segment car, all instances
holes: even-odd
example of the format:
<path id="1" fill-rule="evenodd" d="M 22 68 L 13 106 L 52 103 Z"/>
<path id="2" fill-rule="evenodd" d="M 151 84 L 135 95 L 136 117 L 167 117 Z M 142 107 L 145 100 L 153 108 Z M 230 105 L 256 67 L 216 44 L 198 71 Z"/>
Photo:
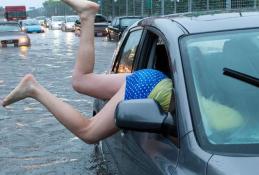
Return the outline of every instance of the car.
<path id="1" fill-rule="evenodd" d="M 115 111 L 115 122 L 120 131 L 96 145 L 104 159 L 109 172 L 122 175 L 207 175 L 259 175 L 259 118 L 259 88 L 259 12 L 229 12 L 215 12 L 193 13 L 145 18 L 126 29 L 115 51 L 111 68 L 107 72 L 111 74 L 132 72 L 147 68 L 159 70 L 165 73 L 173 82 L 174 87 L 171 100 L 170 109 L 168 113 L 162 111 L 160 106 L 153 99 L 139 99 L 123 101 L 118 104 Z M 106 102 L 100 99 L 95 99 L 93 109 L 93 115 L 100 111 Z"/>
<path id="2" fill-rule="evenodd" d="M 28 33 L 44 33 L 45 31 L 44 27 L 40 25 L 40 24 L 37 20 L 33 19 L 26 19 L 28 20 L 23 20 L 19 21 L 20 25 L 22 26 L 22 30 Z"/>
<path id="3" fill-rule="evenodd" d="M 51 19 L 50 18 L 46 18 L 44 22 L 45 26 L 43 27 L 49 28 L 49 27 L 51 23 Z"/>
<path id="4" fill-rule="evenodd" d="M 100 14 L 96 14 L 94 25 L 94 35 L 97 36 L 105 36 L 107 35 L 107 31 L 106 28 L 107 28 L 109 24 L 107 18 L 104 16 Z M 81 22 L 79 18 L 78 20 L 76 20 L 74 24 L 75 28 L 74 26 L 74 30 L 76 34 L 76 35 L 80 35 L 79 32 L 80 34 Z"/>
<path id="5" fill-rule="evenodd" d="M 123 32 L 126 28 L 142 18 L 141 16 L 124 16 L 120 17 L 116 17 L 112 20 L 111 25 L 109 25 L 106 29 L 107 33 L 107 37 L 109 41 L 113 40 L 118 41 L 121 37 Z"/>
<path id="6" fill-rule="evenodd" d="M 1 47 L 13 46 L 17 47 L 24 46 L 30 46 L 31 43 L 30 40 L 29 36 L 24 32 L 22 30 L 20 26 L 17 22 L 9 22 L 5 21 L 7 22 L 0 22 L 0 41 Z"/>
<path id="7" fill-rule="evenodd" d="M 94 26 L 94 32 L 95 36 L 106 36 L 107 34 L 106 29 L 109 24 L 107 18 L 104 16 L 100 14 L 96 14 Z"/>
<path id="8" fill-rule="evenodd" d="M 79 19 L 75 21 L 74 26 L 74 30 L 75 36 L 79 36 L 78 37 L 80 36 L 81 24 L 80 19 Z"/>
<path id="9" fill-rule="evenodd" d="M 61 25 L 61 30 L 64 32 L 72 31 L 71 32 L 75 31 L 75 23 L 78 19 L 79 21 L 79 16 L 65 16 L 65 20 Z"/>
<path id="10" fill-rule="evenodd" d="M 65 16 L 53 16 L 52 15 L 51 20 L 49 27 L 50 30 L 60 30 L 61 29 L 61 25 L 64 21 L 65 23 Z"/>
<path id="11" fill-rule="evenodd" d="M 40 25 L 46 27 L 46 17 L 44 16 L 39 16 L 35 18 L 39 23 Z"/>
<path id="12" fill-rule="evenodd" d="M 30 39 L 28 35 L 24 32 L 22 30 L 20 26 L 17 22 L 0 22 L 0 39 L 1 45 L 2 47 L 13 46 L 17 47 L 22 46 L 30 46 Z"/>

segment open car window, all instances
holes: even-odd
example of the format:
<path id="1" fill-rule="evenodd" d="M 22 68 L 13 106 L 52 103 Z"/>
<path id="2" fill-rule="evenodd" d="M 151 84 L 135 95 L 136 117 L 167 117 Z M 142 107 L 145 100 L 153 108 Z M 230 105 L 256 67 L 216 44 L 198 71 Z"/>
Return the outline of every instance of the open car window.
<path id="1" fill-rule="evenodd" d="M 138 30 L 131 32 L 127 39 L 124 42 L 124 44 L 115 63 L 114 67 L 113 72 L 120 73 L 128 73 L 132 72 L 133 63 L 136 57 L 137 50 L 140 42 L 143 30 Z"/>

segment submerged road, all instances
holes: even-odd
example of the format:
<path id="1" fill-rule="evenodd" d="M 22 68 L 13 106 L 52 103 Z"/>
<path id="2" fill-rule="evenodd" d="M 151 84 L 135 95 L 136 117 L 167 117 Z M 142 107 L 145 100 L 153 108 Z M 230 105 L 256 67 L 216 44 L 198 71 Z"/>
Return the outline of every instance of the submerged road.
<path id="1" fill-rule="evenodd" d="M 63 174 L 72 175 L 87 174 L 85 175 L 106 174 L 102 169 L 102 164 L 94 154 L 94 146 L 86 144 L 73 135 L 50 114 L 43 106 L 33 99 L 26 99 L 9 106 L 5 109 L 0 106 L 0 174 L 13 175 L 36 174 L 59 175 Z M 25 74 L 32 73 L 43 86 L 62 100 L 74 106 L 80 111 L 87 116 L 92 116 L 92 98 L 76 93 L 71 86 L 71 75 L 79 42 L 79 38 L 72 33 L 66 33 L 59 31 L 46 31 L 46 33 L 40 34 L 30 34 L 32 44 L 30 48 L 0 48 L 0 100 L 11 91 Z M 116 43 L 106 41 L 105 38 L 100 37 L 96 39 L 96 61 L 95 72 L 102 73 L 110 66 L 111 60 Z"/>

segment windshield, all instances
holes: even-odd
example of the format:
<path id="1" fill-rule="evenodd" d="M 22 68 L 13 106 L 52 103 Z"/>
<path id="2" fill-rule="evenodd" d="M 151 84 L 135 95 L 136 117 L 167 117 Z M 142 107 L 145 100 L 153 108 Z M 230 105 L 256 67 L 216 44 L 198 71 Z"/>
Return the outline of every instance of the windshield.
<path id="1" fill-rule="evenodd" d="M 24 11 L 17 11 L 13 12 L 7 12 L 6 14 L 8 18 L 13 18 L 26 17 L 26 12 Z"/>
<path id="2" fill-rule="evenodd" d="M 121 26 L 127 27 L 131 25 L 137 21 L 141 19 L 139 18 L 122 18 L 121 21 Z"/>
<path id="3" fill-rule="evenodd" d="M 69 22 L 74 22 L 80 18 L 76 17 L 66 17 L 66 21 Z"/>
<path id="4" fill-rule="evenodd" d="M 18 24 L 11 24 L 3 23 L 5 24 L 0 24 L 0 32 L 14 32 L 21 31 L 21 29 Z"/>
<path id="5" fill-rule="evenodd" d="M 98 23 L 107 22 L 106 18 L 105 17 L 100 15 L 96 15 L 95 19 L 95 23 Z"/>
<path id="6" fill-rule="evenodd" d="M 45 20 L 47 18 L 43 16 L 39 16 L 41 17 L 36 17 L 36 20 Z"/>
<path id="7" fill-rule="evenodd" d="M 65 21 L 65 17 L 61 16 L 54 16 L 53 18 L 52 16 L 52 21 Z"/>
<path id="8" fill-rule="evenodd" d="M 193 113 L 200 114 L 196 116 L 196 126 L 199 134 L 201 134 L 207 138 L 207 145 L 231 145 L 240 146 L 248 144 L 259 144 L 259 88 L 251 83 L 247 83 L 241 79 L 245 78 L 241 76 L 236 78 L 227 75 L 226 70 L 231 73 L 235 71 L 251 77 L 259 78 L 259 29 L 254 30 L 242 30 L 227 32 L 194 35 L 185 37 L 181 42 L 182 51 L 184 56 L 183 60 L 188 60 L 190 68 L 189 76 L 193 81 L 191 86 L 193 87 L 197 101 L 193 104 L 192 108 L 197 110 Z M 197 127 L 201 125 L 203 127 Z"/>
<path id="9" fill-rule="evenodd" d="M 38 25 L 39 25 L 39 22 L 36 20 L 27 20 L 25 21 L 24 22 L 24 26 Z"/>

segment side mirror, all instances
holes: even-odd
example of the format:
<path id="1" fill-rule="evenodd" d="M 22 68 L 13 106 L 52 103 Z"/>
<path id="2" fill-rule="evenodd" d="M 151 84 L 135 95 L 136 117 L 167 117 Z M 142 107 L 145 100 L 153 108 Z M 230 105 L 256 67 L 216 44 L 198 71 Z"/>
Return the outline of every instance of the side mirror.
<path id="1" fill-rule="evenodd" d="M 135 100 L 129 100 L 120 102 L 117 106 L 115 113 L 115 122 L 117 126 L 118 127 L 122 129 L 138 131 L 143 132 L 149 132 L 163 134 L 168 135 L 177 136 L 177 128 L 173 117 L 165 112 L 163 110 L 159 104 L 153 100 L 151 99 L 139 99 Z"/>

